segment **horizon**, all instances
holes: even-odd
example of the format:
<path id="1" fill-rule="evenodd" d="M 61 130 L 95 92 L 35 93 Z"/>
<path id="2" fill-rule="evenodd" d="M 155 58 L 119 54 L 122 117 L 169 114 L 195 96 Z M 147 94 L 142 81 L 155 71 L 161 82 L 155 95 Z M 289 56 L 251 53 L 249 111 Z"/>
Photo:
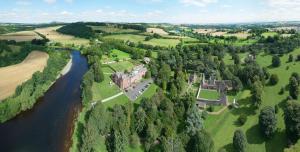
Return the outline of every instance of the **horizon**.
<path id="1" fill-rule="evenodd" d="M 116 0 L 107 2 L 102 0 L 92 0 L 88 2 L 75 0 L 14 0 L 12 1 L 1 1 L 0 18 L 0 23 L 16 23 L 35 24 L 55 22 L 62 22 L 66 23 L 77 22 L 101 22 L 124 23 L 159 23 L 182 24 L 198 24 L 202 25 L 211 24 L 231 24 L 254 23 L 279 22 L 287 22 L 300 21 L 300 16 L 296 14 L 300 14 L 300 0 L 279 0 L 275 1 L 269 0 L 246 0 L 244 1 L 230 0 L 173 0 L 169 1 L 165 0 Z"/>

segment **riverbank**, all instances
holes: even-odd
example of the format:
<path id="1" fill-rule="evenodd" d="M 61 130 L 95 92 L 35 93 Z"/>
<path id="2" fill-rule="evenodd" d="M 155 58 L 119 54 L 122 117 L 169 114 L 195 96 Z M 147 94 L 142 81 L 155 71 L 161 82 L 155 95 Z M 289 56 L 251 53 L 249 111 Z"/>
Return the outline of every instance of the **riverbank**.
<path id="1" fill-rule="evenodd" d="M 73 60 L 72 55 L 71 57 L 67 64 L 62 70 L 60 73 L 62 75 L 64 75 L 68 73 L 71 69 L 73 62 Z"/>

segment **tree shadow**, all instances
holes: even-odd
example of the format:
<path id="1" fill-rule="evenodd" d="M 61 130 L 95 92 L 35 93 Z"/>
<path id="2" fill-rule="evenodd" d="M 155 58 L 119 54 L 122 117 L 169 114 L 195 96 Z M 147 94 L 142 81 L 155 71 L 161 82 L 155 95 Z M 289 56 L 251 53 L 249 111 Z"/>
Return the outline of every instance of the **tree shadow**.
<path id="1" fill-rule="evenodd" d="M 239 105 L 239 108 L 238 108 L 231 110 L 231 112 L 233 115 L 237 115 L 246 114 L 248 116 L 257 114 L 256 113 L 257 108 L 250 103 L 250 101 L 251 97 L 246 97 L 248 98 L 245 98 L 241 100 L 238 101 Z"/>
<path id="2" fill-rule="evenodd" d="M 246 137 L 249 144 L 262 144 L 264 141 L 265 143 L 264 139 L 265 138 L 261 135 L 259 125 L 257 124 L 253 126 L 246 131 Z"/>
<path id="3" fill-rule="evenodd" d="M 266 141 L 265 147 L 266 151 L 267 152 L 280 152 L 284 151 L 284 149 L 287 145 L 287 140 L 285 132 L 285 130 L 278 130 L 275 135 L 271 140 Z"/>
<path id="4" fill-rule="evenodd" d="M 233 144 L 231 143 L 229 144 L 228 144 L 223 147 L 222 148 L 226 150 L 228 152 L 234 152 Z M 218 150 L 220 150 L 219 148 Z"/>

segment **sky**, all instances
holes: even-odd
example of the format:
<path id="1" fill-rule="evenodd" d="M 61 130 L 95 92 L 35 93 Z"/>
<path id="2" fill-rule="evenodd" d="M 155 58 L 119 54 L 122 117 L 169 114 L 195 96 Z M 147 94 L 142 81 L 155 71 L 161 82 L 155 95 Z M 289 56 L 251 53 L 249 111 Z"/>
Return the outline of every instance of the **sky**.
<path id="1" fill-rule="evenodd" d="M 27 23 L 46 23 L 54 21 L 61 22 L 93 21 L 102 22 L 135 22 L 158 23 L 185 23 L 196 24 L 219 23 L 235 23 L 258 22 L 281 21 L 300 21 L 300 0 L 0 0 L 0 22 Z"/>

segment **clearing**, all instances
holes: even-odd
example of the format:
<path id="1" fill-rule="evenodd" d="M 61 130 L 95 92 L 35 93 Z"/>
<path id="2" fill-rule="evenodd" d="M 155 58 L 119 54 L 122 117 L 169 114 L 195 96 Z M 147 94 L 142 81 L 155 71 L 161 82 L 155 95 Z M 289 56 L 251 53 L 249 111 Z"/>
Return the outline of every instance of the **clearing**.
<path id="1" fill-rule="evenodd" d="M 15 90 L 17 86 L 30 79 L 34 73 L 38 71 L 42 71 L 46 67 L 49 56 L 47 53 L 38 51 L 32 51 L 26 58 L 22 63 L 14 65 L 1 68 L 0 69 L 0 100 L 2 100 L 14 94 Z"/>
<path id="2" fill-rule="evenodd" d="M 0 35 L 0 39 L 5 40 L 15 40 L 16 42 L 29 41 L 33 40 L 34 39 L 42 39 L 38 34 L 33 31 L 22 31 L 18 32 L 11 33 Z"/>
<path id="3" fill-rule="evenodd" d="M 81 38 L 79 38 L 69 35 L 62 34 L 56 31 L 57 29 L 61 27 L 62 26 L 57 26 L 53 27 L 39 28 L 35 29 L 35 31 L 45 36 L 50 40 L 54 42 L 58 42 L 64 44 L 72 44 L 81 45 L 88 44 L 89 42 L 89 40 Z"/>
<path id="4" fill-rule="evenodd" d="M 168 35 L 168 33 L 162 29 L 160 28 L 147 28 L 146 32 L 147 31 L 149 33 L 155 33 L 161 35 Z"/>

